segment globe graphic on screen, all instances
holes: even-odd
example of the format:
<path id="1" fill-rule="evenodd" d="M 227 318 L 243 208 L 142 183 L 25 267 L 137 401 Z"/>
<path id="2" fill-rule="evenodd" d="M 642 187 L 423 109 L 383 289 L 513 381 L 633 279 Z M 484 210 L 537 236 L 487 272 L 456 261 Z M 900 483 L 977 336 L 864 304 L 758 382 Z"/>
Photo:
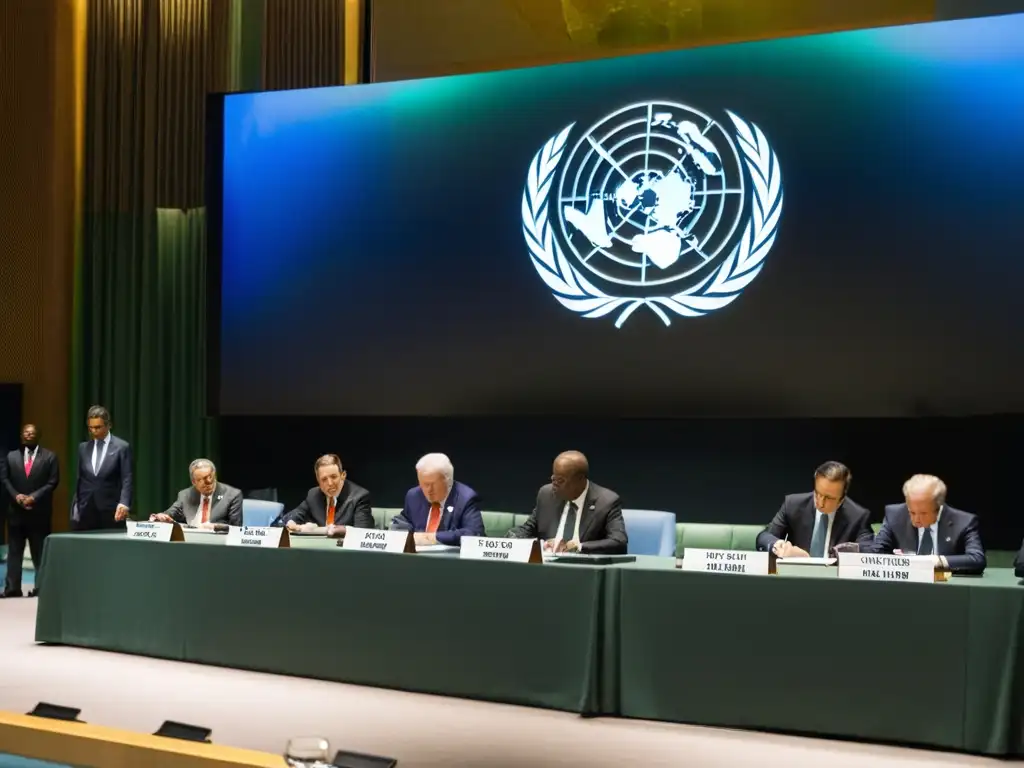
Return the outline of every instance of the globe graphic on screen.
<path id="1" fill-rule="evenodd" d="M 562 172 L 558 195 L 561 231 L 576 264 L 604 282 L 641 289 L 702 277 L 718 266 L 735 241 L 733 236 L 743 216 L 746 187 L 741 161 L 733 139 L 718 121 L 688 106 L 659 101 L 631 105 L 602 118 L 583 134 L 568 154 Z"/>

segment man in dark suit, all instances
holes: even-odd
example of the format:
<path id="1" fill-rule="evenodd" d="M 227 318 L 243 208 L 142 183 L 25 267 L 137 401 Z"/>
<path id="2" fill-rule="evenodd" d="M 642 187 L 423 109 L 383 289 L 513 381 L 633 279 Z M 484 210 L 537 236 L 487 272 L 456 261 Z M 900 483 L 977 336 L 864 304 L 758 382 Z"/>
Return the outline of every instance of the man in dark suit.
<path id="1" fill-rule="evenodd" d="M 477 493 L 471 488 L 454 480 L 454 471 L 452 463 L 446 455 L 441 453 L 433 453 L 422 456 L 416 465 L 418 486 L 407 491 L 402 512 L 392 520 L 391 529 L 413 531 L 417 546 L 438 544 L 459 546 L 462 536 L 484 536 L 485 532 Z"/>
<path id="2" fill-rule="evenodd" d="M 38 580 L 44 541 L 51 528 L 53 493 L 59 483 L 59 462 L 54 453 L 38 445 L 38 433 L 35 425 L 27 424 L 22 428 L 22 447 L 9 453 L 2 462 L 2 484 L 10 498 L 8 517 L 9 542 L 7 568 L 3 597 L 21 597 L 24 550 L 27 541 Z M 34 589 L 29 592 L 30 598 L 38 592 Z"/>
<path id="3" fill-rule="evenodd" d="M 218 523 L 236 526 L 242 526 L 242 494 L 240 490 L 217 481 L 216 468 L 212 461 L 205 459 L 196 459 L 189 465 L 189 474 L 193 485 L 180 491 L 176 500 L 165 512 L 151 515 L 151 521 L 170 523 L 175 522 L 195 528 L 211 528 Z"/>
<path id="4" fill-rule="evenodd" d="M 127 442 L 110 433 L 110 415 L 103 406 L 93 405 L 87 413 L 87 424 L 91 439 L 80 444 L 78 450 L 78 474 L 75 494 L 72 504 L 72 528 L 79 531 L 123 528 L 132 502 L 133 486 L 131 450 Z"/>
<path id="5" fill-rule="evenodd" d="M 902 486 L 906 503 L 886 506 L 884 522 L 875 538 L 872 552 L 888 554 L 925 555 L 933 557 L 937 568 L 966 575 L 983 573 L 987 564 L 986 555 L 980 537 L 978 520 L 975 515 L 951 507 L 945 503 L 947 488 L 942 480 L 932 475 L 914 475 Z"/>
<path id="6" fill-rule="evenodd" d="M 533 512 L 523 525 L 511 530 L 508 535 L 514 538 L 540 538 L 544 540 L 544 550 L 554 552 L 577 552 L 591 554 L 624 554 L 627 550 L 628 539 L 622 514 L 620 498 L 616 493 L 589 481 L 589 465 L 585 456 L 577 451 L 562 452 L 554 461 L 550 483 L 540 488 Z"/>
<path id="7" fill-rule="evenodd" d="M 756 544 L 758 551 L 770 551 L 783 558 L 804 557 L 827 557 L 838 544 L 857 543 L 861 551 L 869 551 L 873 540 L 869 511 L 847 497 L 853 474 L 840 462 L 830 461 L 818 466 L 814 476 L 814 492 L 787 495 L 771 523 L 757 537 Z"/>
<path id="8" fill-rule="evenodd" d="M 310 489 L 305 499 L 284 518 L 286 527 L 291 531 L 312 530 L 325 527 L 329 536 L 344 536 L 347 526 L 371 529 L 375 528 L 369 494 L 367 490 L 348 480 L 339 456 L 328 454 L 317 459 L 313 467 L 318 486 Z"/>

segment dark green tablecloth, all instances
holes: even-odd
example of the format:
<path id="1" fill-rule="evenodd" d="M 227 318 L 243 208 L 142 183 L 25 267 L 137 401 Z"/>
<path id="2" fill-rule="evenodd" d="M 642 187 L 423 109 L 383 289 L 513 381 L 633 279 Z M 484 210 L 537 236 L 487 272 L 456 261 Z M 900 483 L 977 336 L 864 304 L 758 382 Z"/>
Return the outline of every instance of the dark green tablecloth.
<path id="1" fill-rule="evenodd" d="M 293 549 L 267 550 L 188 543 L 128 542 L 123 534 L 51 535 L 46 546 L 36 633 L 37 640 L 310 677 L 606 715 L 886 741 L 1008 756 L 1023 756 L 1024 668 L 1024 590 L 1009 570 L 942 584 L 887 584 L 814 577 L 762 577 L 680 572 L 671 558 L 641 558 L 634 564 L 611 567 L 501 564 L 430 555 L 389 555 L 343 551 L 322 540 L 295 540 Z"/>
<path id="2" fill-rule="evenodd" d="M 604 570 L 586 567 L 548 568 L 536 565 L 491 563 L 428 555 L 388 555 L 318 547 L 268 550 L 199 544 L 128 541 L 122 534 L 61 535 L 48 537 L 36 626 L 36 640 L 278 673 L 590 713 L 600 709 L 598 669 L 601 663 Z"/>
<path id="3" fill-rule="evenodd" d="M 619 648 L 621 664 L 616 673 L 621 716 L 677 722 L 794 732 L 923 745 L 990 754 L 1021 755 L 1022 671 L 1021 639 L 1024 593 L 1009 572 L 994 572 L 981 579 L 955 579 L 945 584 L 892 584 L 824 578 L 751 577 L 624 568 L 617 570 Z"/>

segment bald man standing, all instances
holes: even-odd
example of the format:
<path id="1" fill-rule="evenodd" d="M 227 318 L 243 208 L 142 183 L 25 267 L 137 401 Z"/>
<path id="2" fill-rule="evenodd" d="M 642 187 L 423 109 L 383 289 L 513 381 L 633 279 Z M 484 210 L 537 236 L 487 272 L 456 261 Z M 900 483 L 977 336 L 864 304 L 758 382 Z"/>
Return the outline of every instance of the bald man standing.
<path id="1" fill-rule="evenodd" d="M 558 455 L 553 464 L 551 482 L 540 488 L 533 512 L 525 523 L 509 532 L 509 536 L 515 538 L 542 538 L 544 550 L 552 553 L 573 552 L 589 554 L 626 554 L 628 541 L 619 497 L 616 493 L 589 481 L 589 465 L 585 456 L 577 451 L 567 451 Z"/>

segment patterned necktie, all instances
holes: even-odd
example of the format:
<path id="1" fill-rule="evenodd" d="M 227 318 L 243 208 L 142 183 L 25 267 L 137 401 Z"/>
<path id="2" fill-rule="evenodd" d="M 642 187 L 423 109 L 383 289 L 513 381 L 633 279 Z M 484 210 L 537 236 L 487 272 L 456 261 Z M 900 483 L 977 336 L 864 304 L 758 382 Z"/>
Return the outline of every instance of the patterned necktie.
<path id="1" fill-rule="evenodd" d="M 330 497 L 327 510 L 326 519 L 326 525 L 330 526 L 334 525 L 335 515 L 335 501 L 334 497 Z"/>
<path id="2" fill-rule="evenodd" d="M 203 498 L 201 510 L 201 523 L 208 523 L 209 513 L 209 497 L 205 496 Z"/>
<path id="3" fill-rule="evenodd" d="M 825 556 L 826 540 L 828 524 L 828 516 L 819 513 L 813 533 L 810 548 L 809 557 L 820 558 Z"/>
<path id="4" fill-rule="evenodd" d="M 30 474 L 34 459 L 33 453 L 29 452 L 28 451 L 27 456 L 25 463 L 25 471 L 27 477 Z"/>
<path id="5" fill-rule="evenodd" d="M 921 539 L 917 555 L 933 555 L 933 540 L 931 528 L 923 528 Z"/>
<path id="6" fill-rule="evenodd" d="M 426 527 L 426 532 L 430 534 L 436 533 L 440 523 L 441 517 L 440 504 L 435 502 L 431 504 L 430 510 Z"/>

